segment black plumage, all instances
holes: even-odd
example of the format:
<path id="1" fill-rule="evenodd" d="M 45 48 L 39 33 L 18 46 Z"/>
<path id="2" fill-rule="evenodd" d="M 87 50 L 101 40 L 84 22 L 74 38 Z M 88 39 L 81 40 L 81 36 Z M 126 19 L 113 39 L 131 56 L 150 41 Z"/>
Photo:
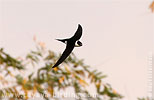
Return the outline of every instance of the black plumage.
<path id="1" fill-rule="evenodd" d="M 77 31 L 75 32 L 74 36 L 70 37 L 72 38 L 64 39 L 55 39 L 64 43 L 66 43 L 66 48 L 61 56 L 54 66 L 52 68 L 56 67 L 60 64 L 67 58 L 74 48 L 75 47 L 77 46 L 75 44 L 77 41 L 78 47 L 82 46 L 82 43 L 78 40 L 81 38 L 82 34 L 82 28 L 80 24 L 79 23 Z"/>

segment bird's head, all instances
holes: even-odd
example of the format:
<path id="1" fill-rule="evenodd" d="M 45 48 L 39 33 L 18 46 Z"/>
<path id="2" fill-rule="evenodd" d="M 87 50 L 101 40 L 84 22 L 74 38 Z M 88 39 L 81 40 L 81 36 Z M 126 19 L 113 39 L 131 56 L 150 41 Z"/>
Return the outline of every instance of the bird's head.
<path id="1" fill-rule="evenodd" d="M 77 42 L 76 40 L 75 47 L 79 47 L 82 46 L 82 42 L 81 42 L 78 40 Z"/>

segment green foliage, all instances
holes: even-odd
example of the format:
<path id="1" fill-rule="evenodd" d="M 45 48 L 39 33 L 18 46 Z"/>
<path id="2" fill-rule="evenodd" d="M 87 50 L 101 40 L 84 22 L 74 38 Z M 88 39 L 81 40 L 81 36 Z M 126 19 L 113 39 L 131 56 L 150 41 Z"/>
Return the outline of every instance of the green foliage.
<path id="1" fill-rule="evenodd" d="M 118 100 L 123 97 L 115 91 L 108 83 L 103 82 L 103 79 L 107 76 L 96 70 L 92 70 L 92 68 L 84 64 L 83 60 L 78 59 L 73 53 L 62 63 L 59 67 L 52 69 L 52 67 L 55 63 L 59 57 L 60 55 L 57 56 L 53 51 L 47 49 L 40 43 L 36 45 L 36 50 L 34 50 L 27 54 L 25 58 L 22 58 L 22 60 L 16 60 L 18 59 L 12 57 L 3 51 L 3 49 L 0 50 L 0 71 L 3 72 L 7 71 L 7 75 L 0 74 L 0 84 L 5 85 L 7 85 L 9 82 L 5 76 L 10 76 L 11 78 L 16 80 L 15 83 L 10 86 L 4 87 L 5 88 L 0 88 L 0 97 L 3 98 L 6 92 L 7 93 L 14 96 L 10 97 L 9 98 L 9 99 L 14 100 L 17 98 L 24 99 L 29 99 L 29 93 L 32 96 L 38 93 L 44 97 L 44 99 L 48 99 L 50 98 L 57 99 L 59 98 L 54 98 L 54 94 L 55 95 L 57 91 L 64 91 L 68 88 L 72 87 L 74 90 L 74 92 L 79 100 L 83 100 L 83 94 L 84 94 L 85 99 L 90 100 L 88 99 L 95 100 L 102 100 L 103 97 L 104 99 L 103 100 L 111 100 L 115 99 Z M 97 95 L 96 97 L 90 96 L 90 92 L 86 89 L 91 85 L 95 86 Z M 22 73 L 27 71 L 28 71 L 32 72 L 27 76 Z M 33 71 L 30 69 L 32 66 L 37 69 Z M 14 70 L 18 71 L 18 73 L 14 73 Z M 11 67 L 14 69 L 9 69 L 9 67 Z M 20 93 L 23 92 L 23 94 Z M 48 95 L 50 96 L 45 96 Z"/>
<path id="2" fill-rule="evenodd" d="M 144 98 L 138 98 L 138 100 L 154 100 L 154 99 L 151 99 L 148 97 Z"/>
<path id="3" fill-rule="evenodd" d="M 4 52 L 2 48 L 0 50 L 0 65 L 3 66 L 1 65 L 5 66 L 6 70 L 7 68 L 8 67 L 12 67 L 19 70 L 23 69 L 23 65 L 22 67 L 21 62 L 12 57 L 8 54 Z"/>

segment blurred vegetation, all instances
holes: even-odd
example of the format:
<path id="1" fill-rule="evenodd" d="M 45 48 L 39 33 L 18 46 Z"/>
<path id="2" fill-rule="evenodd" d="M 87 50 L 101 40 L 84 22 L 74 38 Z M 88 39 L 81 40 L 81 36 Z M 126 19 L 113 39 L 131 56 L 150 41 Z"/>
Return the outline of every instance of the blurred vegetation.
<path id="1" fill-rule="evenodd" d="M 74 92 L 79 100 L 103 100 L 120 100 L 123 96 L 116 92 L 109 84 L 104 82 L 103 80 L 106 76 L 99 71 L 90 67 L 90 66 L 84 64 L 84 63 L 82 59 L 78 59 L 73 53 L 57 68 L 52 69 L 53 64 L 57 61 L 60 56 L 60 54 L 58 55 L 52 51 L 45 48 L 45 44 L 41 42 L 36 42 L 36 39 L 34 39 L 36 44 L 36 50 L 33 50 L 29 52 L 26 56 L 22 58 L 20 57 L 16 58 L 11 56 L 7 53 L 5 52 L 3 48 L 0 48 L 0 99 L 18 100 L 21 99 L 27 100 L 34 97 L 35 99 L 35 94 L 39 93 L 41 97 L 47 100 L 51 98 L 56 100 L 60 100 L 59 99 L 58 97 L 54 97 L 57 91 L 61 91 L 61 90 L 65 91 L 67 88 L 72 87 L 74 90 Z M 95 91 L 97 95 L 95 97 L 91 95 L 89 91 L 86 89 L 90 87 L 90 85 L 94 85 L 96 91 Z M 149 7 L 153 13 L 154 11 L 154 2 L 153 0 Z M 150 100 L 148 97 L 146 98 L 138 98 L 138 100 Z M 27 72 L 31 73 L 27 75 L 26 74 Z M 82 98 L 83 96 L 84 93 L 84 98 Z"/>
<path id="2" fill-rule="evenodd" d="M 153 0 L 149 7 L 153 13 L 154 11 L 154 2 Z"/>
<path id="3" fill-rule="evenodd" d="M 74 92 L 79 100 L 87 99 L 88 100 L 120 100 L 123 96 L 116 92 L 109 84 L 104 82 L 103 80 L 106 76 L 99 71 L 95 69 L 95 70 L 89 66 L 84 64 L 83 60 L 82 59 L 78 59 L 73 53 L 57 68 L 52 69 L 53 64 L 57 61 L 60 56 L 61 55 L 58 55 L 52 51 L 45 48 L 45 44 L 41 42 L 37 42 L 34 38 L 36 45 L 36 50 L 33 50 L 28 53 L 24 58 L 19 57 L 17 58 L 11 56 L 7 53 L 5 52 L 3 48 L 0 48 L 0 99 L 18 100 L 21 99 L 27 100 L 34 97 L 35 99 L 35 94 L 39 93 L 42 97 L 43 98 L 47 100 L 53 98 L 51 99 L 59 100 L 59 98 L 53 96 L 57 93 L 55 92 L 61 90 L 65 91 L 67 88 L 72 87 L 74 90 Z M 90 95 L 90 92 L 86 89 L 90 87 L 91 86 L 89 85 L 94 85 L 96 91 L 95 91 L 97 95 L 95 97 Z M 154 11 L 154 1 L 150 4 L 149 8 L 150 8 L 153 13 Z M 138 100 L 150 100 L 148 97 L 146 98 L 138 98 Z M 29 72 L 31 74 L 26 75 L 25 72 Z M 82 99 L 83 93 L 85 98 L 83 98 Z"/>
<path id="4" fill-rule="evenodd" d="M 52 51 L 45 48 L 45 44 L 41 42 L 37 42 L 34 38 L 36 45 L 36 50 L 33 50 L 29 52 L 26 56 L 22 58 L 20 57 L 16 58 L 11 56 L 7 53 L 6 53 L 2 47 L 0 50 L 0 99 L 4 99 L 9 98 L 7 99 L 14 100 L 23 99 L 27 100 L 33 97 L 35 98 L 35 94 L 39 93 L 43 98 L 47 100 L 50 98 L 58 100 L 60 98 L 56 98 L 53 96 L 57 93 L 56 92 L 61 90 L 65 91 L 67 88 L 72 87 L 74 90 L 74 92 L 79 100 L 87 99 L 88 100 L 119 100 L 123 97 L 115 91 L 109 84 L 104 82 L 103 80 L 106 76 L 99 71 L 95 69 L 95 70 L 89 66 L 85 65 L 82 59 L 78 59 L 73 53 L 67 58 L 63 64 L 62 64 L 57 68 L 52 69 L 53 64 L 57 61 L 60 55 L 58 55 Z M 90 87 L 90 85 L 94 85 L 96 91 L 96 97 L 91 96 L 89 91 L 86 89 Z M 154 11 L 154 0 L 149 7 L 150 8 L 153 13 Z M 149 98 L 138 98 L 138 100 L 149 100 Z M 84 98 L 83 99 L 81 94 L 85 94 Z M 29 72 L 28 76 L 24 73 L 26 73 Z M 48 95 L 50 96 L 45 96 Z"/>
<path id="5" fill-rule="evenodd" d="M 138 100 L 154 100 L 154 99 L 151 99 L 148 97 L 144 98 L 138 98 Z"/>
<path id="6" fill-rule="evenodd" d="M 107 76 L 101 73 L 103 72 L 101 72 L 97 70 L 95 70 L 89 66 L 85 65 L 82 59 L 79 59 L 72 53 L 59 67 L 52 69 L 53 64 L 59 59 L 60 55 L 61 54 L 56 54 L 52 51 L 51 50 L 47 50 L 44 43 L 40 42 L 37 42 L 34 38 L 36 46 L 36 50 L 33 50 L 28 53 L 25 57 L 21 57 L 15 58 L 6 53 L 1 47 L 0 51 L 0 99 L 8 98 L 8 99 L 12 100 L 23 99 L 27 100 L 31 97 L 35 98 L 35 94 L 39 94 L 43 98 L 47 100 L 51 98 L 56 100 L 60 100 L 56 97 L 55 96 L 58 91 L 64 91 L 69 88 L 73 88 L 75 94 L 78 100 L 111 100 L 118 100 L 122 98 L 122 96 L 115 91 L 108 83 L 103 82 L 103 79 Z M 92 84 L 96 90 L 94 90 L 97 95 L 95 97 L 91 95 L 88 89 Z M 83 95 L 84 93 L 84 97 L 83 99 Z"/>

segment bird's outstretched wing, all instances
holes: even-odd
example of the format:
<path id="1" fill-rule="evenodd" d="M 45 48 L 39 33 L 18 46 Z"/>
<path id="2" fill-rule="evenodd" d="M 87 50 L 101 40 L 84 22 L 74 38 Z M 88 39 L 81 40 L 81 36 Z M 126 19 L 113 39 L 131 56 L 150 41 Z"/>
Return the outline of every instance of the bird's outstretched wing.
<path id="1" fill-rule="evenodd" d="M 74 36 L 71 37 L 71 39 L 75 40 L 79 40 L 81 38 L 82 34 L 82 28 L 80 24 L 78 24 L 78 28 L 74 35 Z"/>
<path id="2" fill-rule="evenodd" d="M 64 61 L 69 55 L 72 51 L 74 47 L 75 46 L 71 44 L 67 44 L 66 48 L 63 53 L 62 55 L 56 63 L 52 68 L 56 67 Z"/>

